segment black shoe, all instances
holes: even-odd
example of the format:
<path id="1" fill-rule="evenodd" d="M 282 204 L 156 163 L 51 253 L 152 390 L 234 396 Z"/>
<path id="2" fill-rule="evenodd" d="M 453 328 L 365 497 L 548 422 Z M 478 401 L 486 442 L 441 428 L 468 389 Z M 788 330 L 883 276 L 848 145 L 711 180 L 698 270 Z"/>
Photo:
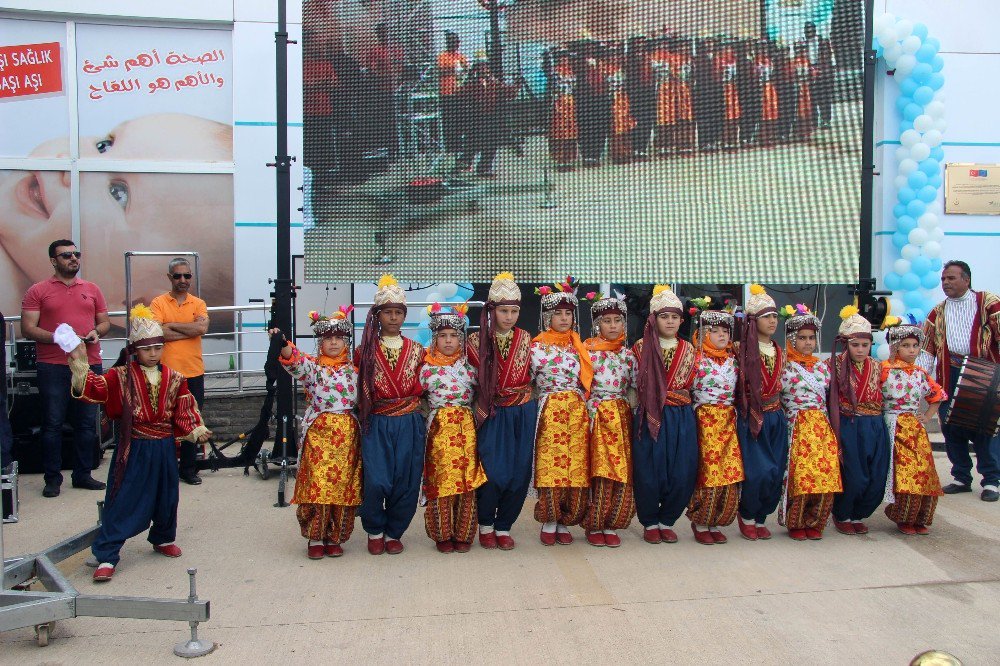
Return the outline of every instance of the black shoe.
<path id="1" fill-rule="evenodd" d="M 56 497 L 60 495 L 60 485 L 52 483 L 46 483 L 42 492 L 42 495 L 47 498 L 52 498 Z"/>
<path id="2" fill-rule="evenodd" d="M 984 489 L 981 494 L 981 500 L 985 502 L 996 502 L 1000 498 L 1000 494 L 996 490 L 988 489 Z"/>
<path id="3" fill-rule="evenodd" d="M 103 490 L 106 488 L 106 484 L 97 480 L 90 476 L 80 479 L 72 481 L 72 487 L 74 488 L 90 490 Z"/>
<path id="4" fill-rule="evenodd" d="M 202 484 L 202 479 L 197 473 L 189 475 L 181 475 L 180 480 L 189 485 L 198 485 Z"/>
<path id="5" fill-rule="evenodd" d="M 972 492 L 971 484 L 950 483 L 942 488 L 944 494 L 955 494 Z"/>

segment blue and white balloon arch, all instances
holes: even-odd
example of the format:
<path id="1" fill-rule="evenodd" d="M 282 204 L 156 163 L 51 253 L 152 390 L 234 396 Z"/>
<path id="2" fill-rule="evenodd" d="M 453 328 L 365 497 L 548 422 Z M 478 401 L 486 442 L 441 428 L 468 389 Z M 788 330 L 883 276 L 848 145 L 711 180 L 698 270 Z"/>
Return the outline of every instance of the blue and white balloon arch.
<path id="1" fill-rule="evenodd" d="M 877 55 L 884 58 L 899 87 L 895 108 L 900 118 L 899 145 L 895 152 L 897 175 L 894 183 L 896 195 L 892 211 L 895 227 L 891 240 L 898 256 L 884 276 L 883 286 L 894 292 L 890 302 L 893 314 L 911 315 L 918 321 L 923 320 L 935 305 L 929 293 L 940 285 L 942 242 L 944 238 L 940 192 L 943 184 L 943 158 L 942 137 L 946 129 L 943 66 L 939 40 L 930 36 L 926 25 L 899 18 L 887 13 L 874 20 L 874 45 Z M 880 335 L 875 353 L 881 358 L 888 358 L 888 348 Z"/>

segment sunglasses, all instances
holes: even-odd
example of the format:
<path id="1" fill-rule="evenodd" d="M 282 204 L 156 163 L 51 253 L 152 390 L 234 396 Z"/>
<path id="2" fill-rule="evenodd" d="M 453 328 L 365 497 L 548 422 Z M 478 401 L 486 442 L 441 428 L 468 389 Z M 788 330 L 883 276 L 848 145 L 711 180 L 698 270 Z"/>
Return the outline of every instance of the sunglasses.
<path id="1" fill-rule="evenodd" d="M 67 260 L 71 258 L 75 258 L 79 259 L 82 254 L 80 251 L 71 252 L 67 251 L 63 252 L 57 254 L 56 256 L 62 259 Z"/>
<path id="2" fill-rule="evenodd" d="M 192 277 L 192 273 L 174 273 L 170 276 L 175 280 L 185 279 L 190 280 Z"/>

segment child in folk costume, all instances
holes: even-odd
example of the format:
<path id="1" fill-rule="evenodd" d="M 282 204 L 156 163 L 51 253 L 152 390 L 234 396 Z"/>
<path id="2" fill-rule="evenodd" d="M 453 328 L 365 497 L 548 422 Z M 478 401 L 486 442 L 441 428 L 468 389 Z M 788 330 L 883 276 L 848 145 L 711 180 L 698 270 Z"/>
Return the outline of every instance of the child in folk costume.
<path id="1" fill-rule="evenodd" d="M 555 285 L 555 289 L 546 285 L 535 290 L 541 297 L 541 316 L 542 332 L 532 340 L 530 355 L 532 374 L 540 395 L 535 443 L 535 486 L 539 492 L 534 514 L 537 521 L 542 524 L 540 539 L 544 545 L 570 544 L 573 540 L 567 526 L 580 524 L 586 513 L 590 478 L 588 445 L 589 423 L 586 400 L 592 386 L 593 368 L 589 354 L 575 329 L 578 300 L 575 294 L 577 283 L 571 276 L 566 281 Z"/>
<path id="2" fill-rule="evenodd" d="M 830 359 L 834 381 L 831 385 L 830 404 L 831 420 L 838 432 L 842 456 L 842 470 L 843 492 L 833 500 L 833 523 L 838 532 L 849 535 L 869 533 L 864 521 L 880 506 L 884 495 L 890 452 L 889 436 L 882 414 L 881 366 L 870 354 L 872 343 L 872 326 L 853 305 L 841 310 L 842 321 L 836 342 L 847 349 L 838 355 L 836 348 Z"/>
<path id="3" fill-rule="evenodd" d="M 750 286 L 750 295 L 740 329 L 738 355 L 739 372 L 737 394 L 738 416 L 737 427 L 744 467 L 745 479 L 741 488 L 740 504 L 737 519 L 742 537 L 749 540 L 770 539 L 771 534 L 765 523 L 767 516 L 774 512 L 781 498 L 788 451 L 787 420 L 781 408 L 780 395 L 784 355 L 771 338 L 777 329 L 778 317 L 776 304 L 761 285 Z"/>
<path id="4" fill-rule="evenodd" d="M 72 374 L 71 392 L 74 398 L 104 405 L 108 416 L 121 421 L 121 437 L 110 466 L 101 526 L 92 547 L 92 553 L 99 564 L 93 575 L 94 582 L 110 581 L 120 560 L 120 550 L 126 540 L 149 529 L 148 539 L 156 552 L 169 557 L 181 557 L 181 549 L 175 544 L 179 485 L 175 435 L 192 442 L 205 442 L 212 434 L 206 428 L 184 377 L 159 363 L 165 339 L 160 325 L 145 304 L 131 309 L 126 358 L 135 357 L 99 376 L 89 369 L 86 347 L 67 325 L 61 324 L 54 333 L 54 341 L 69 353 L 68 364 Z"/>
<path id="5" fill-rule="evenodd" d="M 692 389 L 697 424 L 699 459 L 697 485 L 688 506 L 687 513 L 697 542 L 706 545 L 727 543 L 727 538 L 718 528 L 732 524 L 736 516 L 739 497 L 739 483 L 744 479 L 743 466 L 737 434 L 737 418 L 734 406 L 738 373 L 735 352 L 732 344 L 733 314 L 726 310 L 711 309 L 711 297 L 693 300 L 696 312 L 700 307 L 699 326 L 694 343 L 698 353 L 698 365 Z"/>
<path id="6" fill-rule="evenodd" d="M 777 88 L 774 81 L 776 73 L 774 65 L 769 53 L 769 42 L 763 41 L 758 43 L 753 61 L 753 70 L 760 93 L 760 117 L 757 135 L 758 143 L 763 146 L 772 146 L 777 134 L 777 122 L 779 118 L 779 101 Z"/>
<path id="7" fill-rule="evenodd" d="M 625 342 L 626 305 L 622 297 L 603 297 L 592 292 L 586 297 L 593 302 L 591 309 L 594 335 L 585 342 L 594 371 L 591 393 L 587 403 L 590 420 L 590 451 L 591 467 L 590 504 L 584 523 L 588 543 L 595 546 L 619 547 L 621 542 L 616 530 L 627 529 L 635 512 L 635 507 L 631 482 L 632 465 L 631 408 L 627 399 L 628 390 L 634 383 L 637 364 L 635 357 Z"/>
<path id="8" fill-rule="evenodd" d="M 697 427 L 690 392 L 697 366 L 695 350 L 690 343 L 676 337 L 683 318 L 681 302 L 667 285 L 658 285 L 654 288 L 643 338 L 636 343 L 633 351 L 638 360 L 637 387 L 639 401 L 633 448 L 633 481 L 637 515 L 644 528 L 644 540 L 650 543 L 675 543 L 678 537 L 672 527 L 689 503 L 696 484 L 698 469 Z"/>
<path id="9" fill-rule="evenodd" d="M 435 303 L 427 308 L 430 315 L 429 326 L 433 334 L 432 346 L 425 356 L 425 364 L 420 373 L 420 383 L 426 394 L 430 409 L 424 469 L 424 493 L 426 497 L 425 525 L 428 536 L 436 542 L 438 552 L 469 552 L 476 532 L 476 489 L 485 483 L 486 477 L 476 451 L 476 432 L 472 409 L 474 388 L 476 383 L 475 370 L 466 360 L 464 335 L 467 305 L 458 305 L 446 309 Z"/>
<path id="10" fill-rule="evenodd" d="M 797 99 L 793 129 L 793 135 L 796 140 L 803 141 L 810 139 L 815 128 L 813 116 L 812 87 L 817 72 L 809 61 L 808 52 L 808 46 L 802 42 L 795 47 L 796 53 L 789 65 L 790 75 L 794 83 Z"/>
<path id="11" fill-rule="evenodd" d="M 728 149 L 734 149 L 738 147 L 739 135 L 739 123 L 741 116 L 741 108 L 738 87 L 738 62 L 732 46 L 727 45 L 722 48 L 715 63 L 715 74 L 722 87 L 724 102 L 722 136 L 724 147 Z"/>
<path id="12" fill-rule="evenodd" d="M 925 425 L 937 412 L 940 406 L 947 398 L 945 391 L 921 367 L 914 365 L 924 341 L 924 332 L 911 317 L 909 322 L 890 328 L 887 335 L 891 354 L 890 359 L 882 364 L 881 378 L 882 382 L 883 412 L 891 438 L 892 450 L 886 487 L 885 500 L 890 503 L 885 509 L 886 516 L 897 524 L 899 531 L 908 535 L 926 535 L 932 522 L 938 499 L 943 493 L 935 465 Z M 918 413 L 921 398 L 929 404 L 925 413 Z"/>
<path id="13" fill-rule="evenodd" d="M 553 56 L 547 53 L 544 64 L 548 82 L 548 88 L 551 99 L 551 116 L 548 140 L 549 154 L 556 166 L 556 171 L 570 171 L 574 170 L 578 155 L 579 126 L 577 119 L 577 106 L 576 101 L 577 77 L 570 61 L 569 51 L 559 50 Z M 549 58 L 554 58 L 554 62 L 550 62 Z"/>
<path id="14" fill-rule="evenodd" d="M 636 126 L 636 121 L 632 114 L 629 95 L 625 88 L 626 82 L 624 67 L 624 55 L 622 47 L 617 47 L 609 56 L 606 67 L 606 77 L 611 97 L 611 122 L 609 148 L 610 157 L 613 163 L 620 164 L 628 164 L 632 159 L 633 154 L 632 139 L 632 133 Z"/>
<path id="15" fill-rule="evenodd" d="M 781 398 L 789 423 L 789 453 L 784 493 L 779 521 L 787 527 L 791 538 L 798 541 L 821 539 L 832 509 L 835 494 L 842 491 L 839 458 L 839 445 L 827 414 L 827 394 L 831 381 L 830 368 L 812 353 L 817 349 L 820 322 L 804 304 L 787 305 L 780 311 L 785 323 L 787 357 L 781 376 Z"/>
<path id="16" fill-rule="evenodd" d="M 478 430 L 478 453 L 487 477 L 487 482 L 478 488 L 477 494 L 480 546 L 489 549 L 512 550 L 516 545 L 509 533 L 523 507 L 532 478 L 532 459 L 537 418 L 537 403 L 532 397 L 530 354 L 531 334 L 516 326 L 520 311 L 521 293 L 511 273 L 500 273 L 494 279 L 481 314 L 480 330 L 469 335 L 467 348 L 469 361 L 478 369 L 479 384 L 475 409 L 475 418 Z"/>
<path id="17" fill-rule="evenodd" d="M 675 121 L 674 138 L 675 144 L 682 155 L 692 155 L 696 145 L 696 133 L 694 119 L 692 99 L 693 69 L 690 41 L 685 40 L 678 43 L 670 56 L 670 74 L 672 85 L 674 117 Z"/>
<path id="18" fill-rule="evenodd" d="M 352 308 L 342 308 L 329 318 L 310 311 L 311 326 L 318 339 L 318 355 L 305 355 L 289 341 L 282 349 L 278 360 L 288 373 L 303 384 L 308 400 L 300 431 L 300 458 L 292 503 L 298 505 L 296 514 L 303 538 L 307 539 L 307 554 L 310 559 L 342 556 L 342 545 L 349 539 L 354 527 L 357 506 L 361 504 L 361 459 L 358 422 L 354 414 L 357 398 L 358 373 L 349 355 L 353 325 L 348 316 Z M 281 334 L 276 328 L 271 334 Z"/>
<path id="19" fill-rule="evenodd" d="M 660 40 L 650 56 L 650 64 L 654 78 L 656 93 L 656 121 L 654 137 L 654 144 L 660 156 L 665 156 L 674 150 L 676 141 L 675 132 L 676 124 L 674 84 L 672 80 L 671 72 L 673 65 L 673 57 L 666 40 Z"/>
<path id="20" fill-rule="evenodd" d="M 359 369 L 359 415 L 360 419 L 363 483 L 363 500 L 359 511 L 363 528 L 368 535 L 368 550 L 372 555 L 401 553 L 404 549 L 400 539 L 415 514 L 419 495 L 425 445 L 425 423 L 419 411 L 422 388 L 418 377 L 424 361 L 424 350 L 421 345 L 399 334 L 407 312 L 405 294 L 391 275 L 383 275 L 374 297 L 375 304 L 368 313 L 361 345 L 355 351 L 355 363 Z"/>

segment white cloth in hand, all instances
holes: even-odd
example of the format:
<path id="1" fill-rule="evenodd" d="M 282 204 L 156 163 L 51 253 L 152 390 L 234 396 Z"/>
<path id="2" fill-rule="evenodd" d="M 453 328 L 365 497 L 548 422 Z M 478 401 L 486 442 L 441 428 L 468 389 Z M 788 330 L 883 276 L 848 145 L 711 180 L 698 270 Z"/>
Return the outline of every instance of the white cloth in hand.
<path id="1" fill-rule="evenodd" d="M 53 333 L 53 342 L 59 346 L 65 353 L 70 353 L 80 344 L 82 340 L 75 332 L 69 324 L 63 323 L 58 325 L 56 329 Z"/>

